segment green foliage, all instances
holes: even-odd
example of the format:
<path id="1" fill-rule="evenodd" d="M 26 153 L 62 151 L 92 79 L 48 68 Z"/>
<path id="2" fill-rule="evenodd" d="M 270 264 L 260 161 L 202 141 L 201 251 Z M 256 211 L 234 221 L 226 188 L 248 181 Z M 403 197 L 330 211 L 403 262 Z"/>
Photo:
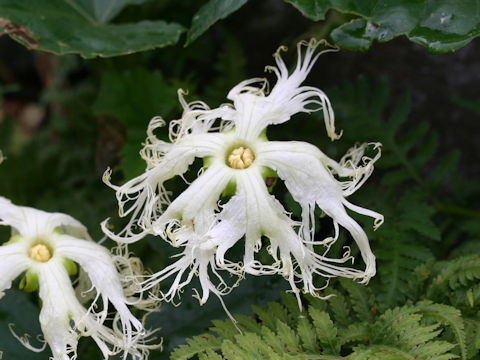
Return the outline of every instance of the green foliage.
<path id="1" fill-rule="evenodd" d="M 478 115 L 480 115 L 480 102 L 478 101 L 468 99 L 456 98 L 455 101 L 456 102 L 461 106 L 471 110 L 473 112 Z"/>
<path id="2" fill-rule="evenodd" d="M 180 35 L 187 29 L 178 23 L 161 20 L 139 20 L 134 22 L 120 23 L 113 22 L 124 9 L 130 5 L 143 5 L 147 0 L 114 0 L 110 1 L 94 0 L 58 0 L 24 1 L 19 3 L 12 0 L 0 0 L 0 10 L 3 19 L 0 23 L 0 27 L 18 41 L 29 48 L 51 52 L 60 55 L 76 53 L 85 58 L 118 56 L 174 45 L 179 41 Z M 236 1 L 210 0 L 201 7 L 193 16 L 191 26 L 187 34 L 186 45 L 194 41 L 216 22 L 227 17 L 245 4 L 247 0 Z"/>
<path id="3" fill-rule="evenodd" d="M 447 261 L 441 261 L 433 265 L 428 263 L 418 269 L 417 272 L 420 287 L 416 289 L 416 293 L 425 293 L 426 297 L 435 301 L 443 302 L 447 301 L 454 306 L 465 309 L 469 314 L 476 314 L 478 306 L 480 303 L 480 288 L 478 281 L 480 278 L 480 256 L 478 253 L 463 256 Z"/>
<path id="4" fill-rule="evenodd" d="M 181 25 L 174 23 L 169 24 L 164 21 L 141 21 L 134 23 L 115 24 L 107 22 L 115 17 L 128 3 L 140 3 L 145 1 L 134 1 L 116 0 L 108 1 L 94 0 L 77 2 L 72 0 L 34 0 L 30 1 L 0 0 L 0 10 L 3 20 L 0 24 L 4 31 L 29 48 L 47 51 L 60 55 L 72 53 L 77 53 L 86 58 L 90 58 L 98 56 L 105 57 L 129 54 L 134 52 L 143 51 L 175 44 L 184 30 Z"/>
<path id="5" fill-rule="evenodd" d="M 83 13 L 84 11 L 92 16 L 96 21 L 106 23 L 104 22 L 108 22 L 114 18 L 128 5 L 138 5 L 143 3 L 147 0 L 116 0 L 105 2 L 106 1 L 86 0 L 80 0 L 75 3 L 69 3 L 73 6 L 76 6 L 78 10 L 76 11 Z"/>
<path id="6" fill-rule="evenodd" d="M 341 324 L 331 320 L 336 318 L 333 302 L 327 299 L 326 304 L 313 298 L 307 310 L 291 312 L 285 302 L 294 299 L 291 295 L 283 296 L 283 304 L 271 303 L 267 309 L 255 308 L 255 314 L 258 318 L 239 317 L 236 326 L 229 320 L 223 321 L 216 321 L 209 334 L 195 337 L 187 341 L 187 345 L 181 345 L 170 355 L 173 360 L 202 359 L 356 359 L 452 359 L 458 356 L 452 350 L 457 346 L 453 340 L 445 338 L 445 333 L 451 329 L 454 331 L 464 354 L 465 336 L 462 319 L 457 310 L 449 306 L 423 302 L 396 307 L 371 317 L 369 310 L 366 317 L 362 305 L 357 306 L 359 299 L 348 297 L 344 288 L 332 300 L 344 302 L 350 306 L 343 310 L 350 320 L 348 324 Z M 341 282 L 350 288 L 366 296 L 366 289 L 359 284 Z M 274 320 L 265 318 L 265 314 L 277 314 L 279 311 L 287 316 Z M 368 317 L 368 320 L 356 320 Z"/>
<path id="7" fill-rule="evenodd" d="M 241 45 L 232 34 L 227 33 L 221 51 L 218 52 L 216 61 L 214 65 L 215 72 L 220 75 L 210 82 L 204 93 L 205 102 L 210 106 L 213 107 L 225 102 L 226 96 L 233 85 L 238 83 L 246 78 L 247 76 L 245 69 L 246 61 Z"/>
<path id="8" fill-rule="evenodd" d="M 50 114 L 48 127 L 38 129 L 33 137 L 25 134 L 15 124 L 15 120 L 8 116 L 1 120 L 0 143 L 7 160 L 1 164 L 0 179 L 0 194 L 9 198 L 15 203 L 28 205 L 52 212 L 57 211 L 66 212 L 82 221 L 89 229 L 91 237 L 99 241 L 103 235 L 98 226 L 99 221 L 104 217 L 114 213 L 114 202 L 109 191 L 101 182 L 101 174 L 104 169 L 97 169 L 103 148 L 97 149 L 97 129 L 95 120 L 90 111 L 91 103 L 93 99 L 92 87 L 86 82 L 72 88 L 63 88 L 64 76 L 78 65 L 74 59 L 66 57 L 59 65 L 58 82 L 49 91 L 44 93 L 44 103 L 39 105 L 46 109 L 45 103 L 49 101 L 53 109 Z M 0 242 L 6 239 L 0 237 Z"/>
<path id="9" fill-rule="evenodd" d="M 351 19 L 332 31 L 331 36 L 334 42 L 343 47 L 353 50 L 367 50 L 372 44 L 374 40 L 381 42 L 389 41 L 398 36 L 405 35 L 412 41 L 425 46 L 431 53 L 444 53 L 456 50 L 464 46 L 474 38 L 480 35 L 480 20 L 470 15 L 478 12 L 480 4 L 475 0 L 458 1 L 452 0 L 423 0 L 419 1 L 409 0 L 388 1 L 378 0 L 359 1 L 329 0 L 286 0 L 302 12 L 304 16 L 316 21 L 325 19 L 326 13 L 330 8 L 349 16 L 345 20 Z"/>
<path id="10" fill-rule="evenodd" d="M 457 171 L 458 151 L 449 151 L 435 162 L 431 160 L 437 153 L 439 144 L 438 135 L 430 129 L 428 122 L 412 123 L 408 121 L 411 104 L 410 96 L 406 95 L 395 104 L 390 105 L 388 101 L 388 89 L 385 82 L 373 88 L 362 78 L 354 85 L 348 85 L 339 90 L 333 92 L 339 119 L 344 119 L 345 138 L 352 136 L 351 141 L 377 141 L 382 143 L 382 157 L 376 168 L 382 173 L 379 183 L 383 190 L 381 194 L 365 193 L 362 203 L 370 203 L 370 207 L 379 209 L 385 215 L 385 223 L 371 237 L 376 239 L 374 251 L 379 261 L 379 276 L 381 280 L 380 306 L 391 306 L 402 303 L 408 296 L 410 276 L 417 266 L 433 258 L 438 248 L 438 242 L 442 240 L 442 230 L 434 218 L 437 214 L 451 212 L 452 207 L 444 201 L 456 201 L 455 196 L 445 197 L 449 178 Z M 386 108 L 391 108 L 388 114 Z M 356 136 L 354 140 L 352 134 Z"/>
<path id="11" fill-rule="evenodd" d="M 187 45 L 194 41 L 216 22 L 221 19 L 224 19 L 247 3 L 248 0 L 210 0 L 204 5 L 203 5 L 193 17 L 191 27 L 188 31 L 186 45 Z"/>
<path id="12" fill-rule="evenodd" d="M 52 52 L 58 55 L 76 53 L 86 58 L 116 56 L 175 45 L 186 28 L 177 22 L 161 20 L 146 20 L 144 16 L 127 18 L 128 22 L 116 22 L 124 10 L 130 6 L 154 8 L 145 0 L 113 0 L 109 1 L 95 0 L 32 0 L 28 1 L 0 0 L 1 24 L 4 31 L 29 48 Z M 444 53 L 456 50 L 464 46 L 480 34 L 480 21 L 473 15 L 478 13 L 479 5 L 476 0 L 465 0 L 460 2 L 452 0 L 431 1 L 399 0 L 393 2 L 374 0 L 356 2 L 340 0 L 285 0 L 301 11 L 304 16 L 315 21 L 324 20 L 329 9 L 333 9 L 342 15 L 336 17 L 332 24 L 326 27 L 325 36 L 329 34 L 332 40 L 340 46 L 354 50 L 367 50 L 374 41 L 385 42 L 404 34 L 411 40 L 426 47 L 431 53 Z M 189 13 L 194 12 L 184 45 L 189 45 L 204 33 L 219 20 L 226 18 L 246 4 L 248 0 L 208 0 L 197 10 L 198 2 L 188 2 L 177 7 L 174 17 L 184 22 Z M 157 18 L 172 18 L 164 10 L 170 1 L 162 1 L 152 15 Z"/>
<path id="13" fill-rule="evenodd" d="M 166 81 L 159 71 L 149 71 L 143 68 L 136 68 L 125 72 L 109 71 L 102 74 L 100 90 L 93 106 L 94 115 L 101 116 L 107 115 L 115 118 L 124 126 L 126 134 L 125 144 L 122 149 L 120 166 L 124 172 L 126 178 L 132 178 L 143 172 L 145 165 L 139 154 L 143 142 L 145 138 L 145 130 L 151 118 L 158 115 L 168 116 L 177 104 L 177 95 L 175 91 Z"/>

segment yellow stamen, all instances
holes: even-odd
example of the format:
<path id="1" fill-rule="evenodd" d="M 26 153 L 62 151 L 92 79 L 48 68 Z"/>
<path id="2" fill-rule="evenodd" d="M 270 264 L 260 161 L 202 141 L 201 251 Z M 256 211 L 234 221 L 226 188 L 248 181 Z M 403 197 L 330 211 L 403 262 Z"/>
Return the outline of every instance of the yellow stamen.
<path id="1" fill-rule="evenodd" d="M 47 262 L 51 257 L 51 255 L 49 249 L 43 244 L 37 244 L 29 249 L 28 254 L 31 258 L 37 261 L 43 262 Z"/>
<path id="2" fill-rule="evenodd" d="M 254 161 L 254 157 L 253 153 L 249 148 L 239 147 L 232 151 L 228 158 L 228 161 L 231 167 L 235 169 L 245 169 L 249 167 L 253 162 Z"/>

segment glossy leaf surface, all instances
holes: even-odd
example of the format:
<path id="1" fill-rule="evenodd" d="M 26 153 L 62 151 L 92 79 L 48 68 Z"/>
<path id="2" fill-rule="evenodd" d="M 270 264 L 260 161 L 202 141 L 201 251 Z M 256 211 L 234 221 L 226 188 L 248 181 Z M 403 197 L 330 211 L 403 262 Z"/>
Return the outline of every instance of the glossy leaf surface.
<path id="1" fill-rule="evenodd" d="M 373 41 L 385 42 L 404 34 L 412 41 L 425 46 L 431 53 L 443 53 L 457 50 L 467 44 L 474 38 L 480 35 L 480 17 L 471 14 L 478 14 L 480 9 L 480 2 L 476 0 L 457 1 L 453 0 L 397 0 L 391 1 L 381 0 L 360 2 L 344 0 L 286 0 L 301 11 L 304 16 L 316 21 L 325 19 L 326 11 L 333 9 L 341 13 L 355 17 L 351 21 L 343 24 L 332 31 L 331 37 L 340 46 L 353 50 L 366 50 L 371 46 Z"/>
<path id="2" fill-rule="evenodd" d="M 171 45 L 176 43 L 184 29 L 181 25 L 174 23 L 169 24 L 163 21 L 144 21 L 133 23 L 112 24 L 107 22 L 117 15 L 128 4 L 144 2 L 140 0 L 126 0 L 106 2 L 90 0 L 84 0 L 77 2 L 70 0 L 40 0 L 30 1 L 0 0 L 0 25 L 4 31 L 29 48 L 47 51 L 60 55 L 71 53 L 77 53 L 86 58 L 117 56 Z"/>

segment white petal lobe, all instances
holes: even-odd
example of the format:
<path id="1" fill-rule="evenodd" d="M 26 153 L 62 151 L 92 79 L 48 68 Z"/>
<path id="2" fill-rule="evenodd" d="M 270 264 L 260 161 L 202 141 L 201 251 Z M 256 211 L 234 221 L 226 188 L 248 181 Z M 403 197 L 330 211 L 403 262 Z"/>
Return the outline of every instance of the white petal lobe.
<path id="1" fill-rule="evenodd" d="M 27 257 L 27 250 L 23 244 L 17 242 L 0 246 L 0 299 L 4 296 L 4 291 L 10 288 L 12 281 L 16 278 L 31 265 L 32 261 Z"/>

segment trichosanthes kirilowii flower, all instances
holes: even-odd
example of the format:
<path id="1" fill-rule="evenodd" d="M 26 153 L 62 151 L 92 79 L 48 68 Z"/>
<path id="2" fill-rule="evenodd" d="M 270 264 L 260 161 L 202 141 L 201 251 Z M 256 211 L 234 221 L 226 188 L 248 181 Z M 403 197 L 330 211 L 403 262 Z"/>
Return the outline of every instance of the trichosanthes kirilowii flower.
<path id="1" fill-rule="evenodd" d="M 86 228 L 79 222 L 66 214 L 58 213 L 49 213 L 28 207 L 17 206 L 0 196 L 0 225 L 10 226 L 12 230 L 12 237 L 0 246 L 0 298 L 20 274 L 25 273 L 19 286 L 27 291 L 38 290 L 41 301 L 41 309 L 39 318 L 45 344 L 42 348 L 37 349 L 28 342 L 28 337 L 19 337 L 12 332 L 26 347 L 34 351 L 41 351 L 48 343 L 54 360 L 77 359 L 77 342 L 80 337 L 89 336 L 95 341 L 105 358 L 123 352 L 123 358 L 146 359 L 150 345 L 145 344 L 146 337 L 150 335 L 143 325 L 130 311 L 128 307 L 131 300 L 126 297 L 120 276 L 116 269 L 112 256 L 108 250 L 90 239 Z M 77 264 L 81 267 L 82 275 L 87 277 L 82 282 L 88 282 L 87 293 L 76 294 L 69 276 L 77 273 Z M 81 304 L 82 296 L 87 298 L 90 293 L 95 300 L 87 309 Z M 115 316 L 111 318 L 112 309 L 116 311 Z"/>
<path id="2" fill-rule="evenodd" d="M 341 136 L 335 132 L 334 115 L 329 99 L 319 88 L 302 85 L 319 55 L 335 49 L 317 50 L 326 43 L 313 40 L 299 43 L 297 49 L 298 60 L 295 68 L 290 73 L 281 57 L 282 46 L 274 55 L 276 66 L 266 67 L 278 77 L 275 86 L 268 92 L 267 79 L 255 78 L 241 82 L 229 92 L 227 98 L 233 102 L 211 109 L 201 101 L 187 103 L 179 90 L 179 98 L 184 110 L 181 119 L 172 121 L 169 128 L 170 143 L 155 137 L 154 131 L 166 123 L 160 118 L 154 118 L 149 124 L 146 143 L 141 155 L 147 161 L 147 171 L 121 186 L 111 185 L 109 170 L 104 177 L 105 182 L 116 191 L 120 216 L 129 218 L 127 226 L 117 234 L 113 233 L 104 221 L 103 229 L 113 240 L 126 243 L 135 242 L 149 233 L 159 236 L 175 247 L 182 249 L 177 261 L 158 272 L 144 282 L 146 289 L 168 278 L 173 278 L 173 284 L 162 293 L 163 299 L 172 300 L 195 275 L 199 277 L 202 293 L 197 295 L 201 303 L 207 301 L 210 291 L 218 296 L 228 293 L 233 288 L 225 283 L 218 270 L 225 270 L 241 279 L 246 273 L 255 275 L 280 274 L 289 281 L 292 291 L 298 295 L 301 291 L 317 296 L 319 288 L 314 283 L 314 276 L 354 278 L 366 283 L 375 273 L 375 258 L 370 248 L 368 239 L 362 227 L 348 214 L 346 209 L 375 218 L 375 229 L 384 221 L 382 215 L 349 202 L 346 198 L 355 192 L 372 173 L 374 162 L 380 158 L 380 143 L 357 145 L 348 151 L 339 162 L 334 161 L 313 145 L 298 141 L 269 141 L 266 135 L 267 126 L 285 123 L 296 113 L 322 111 L 328 136 L 334 141 Z M 341 258 L 328 257 L 329 247 L 338 239 L 340 226 L 346 229 L 359 247 L 365 266 L 365 271 L 344 265 L 353 259 L 347 246 Z M 204 158 L 204 166 L 198 177 L 173 201 L 164 185 L 167 180 L 185 173 L 196 158 Z M 277 177 L 282 180 L 295 201 L 301 206 L 301 219 L 295 220 L 269 191 L 272 179 Z M 314 211 L 317 206 L 334 222 L 332 236 L 322 239 L 314 239 L 315 221 Z M 244 250 L 242 261 L 235 261 L 229 258 L 229 250 L 239 242 Z M 265 246 L 272 259 L 267 263 L 260 262 L 258 252 Z M 376 151 L 375 157 L 366 157 L 365 152 L 368 147 Z"/>

